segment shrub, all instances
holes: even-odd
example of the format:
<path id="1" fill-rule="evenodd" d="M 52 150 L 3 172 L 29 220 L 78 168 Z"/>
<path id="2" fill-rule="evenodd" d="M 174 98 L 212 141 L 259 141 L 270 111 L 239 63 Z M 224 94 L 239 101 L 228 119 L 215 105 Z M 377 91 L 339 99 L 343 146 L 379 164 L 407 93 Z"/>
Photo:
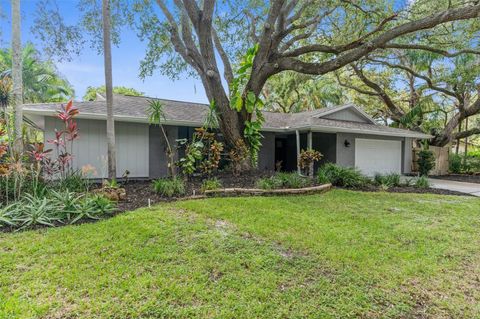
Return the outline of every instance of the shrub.
<path id="1" fill-rule="evenodd" d="M 416 180 L 415 185 L 415 187 L 420 188 L 429 188 L 430 186 L 430 184 L 427 177 L 425 176 L 421 176 Z"/>
<path id="2" fill-rule="evenodd" d="M 208 179 L 203 181 L 201 187 L 201 191 L 204 192 L 207 190 L 213 190 L 220 189 L 222 186 L 221 182 L 216 178 L 211 178 L 213 179 Z"/>
<path id="3" fill-rule="evenodd" d="M 264 189 L 272 189 L 293 188 L 300 188 L 307 187 L 311 185 L 311 181 L 307 178 L 303 177 L 296 173 L 278 173 L 268 178 L 262 178 L 257 181 L 257 187 Z"/>
<path id="4" fill-rule="evenodd" d="M 153 186 L 155 191 L 163 196 L 170 197 L 177 196 L 181 196 L 185 194 L 185 185 L 183 180 L 177 177 L 172 178 L 164 178 L 153 181 Z"/>
<path id="5" fill-rule="evenodd" d="M 421 150 L 418 154 L 418 160 L 417 160 L 419 172 L 421 176 L 428 176 L 429 172 L 434 168 L 435 164 L 435 158 L 433 152 L 429 150 Z"/>
<path id="6" fill-rule="evenodd" d="M 342 167 L 332 163 L 328 163 L 319 168 L 318 172 L 317 181 L 320 183 L 330 183 L 335 186 L 339 186 L 351 188 L 358 188 L 363 186 L 368 183 L 368 178 L 362 175 L 357 169 L 351 168 Z"/>
<path id="7" fill-rule="evenodd" d="M 458 174 L 462 172 L 463 168 L 463 166 L 462 161 L 463 161 L 462 157 L 458 154 L 451 154 L 449 158 L 449 171 L 452 173 Z"/>
<path id="8" fill-rule="evenodd" d="M 58 180 L 55 186 L 60 190 L 64 191 L 68 191 L 80 193 L 88 191 L 92 183 L 90 180 L 84 177 L 81 171 L 77 170 L 67 174 L 62 179 Z"/>
<path id="9" fill-rule="evenodd" d="M 380 186 L 391 187 L 401 186 L 400 185 L 400 174 L 395 173 L 391 173 L 391 174 L 382 175 L 380 174 L 376 174 L 374 178 L 374 183 Z"/>
<path id="10" fill-rule="evenodd" d="M 315 150 L 310 149 L 308 150 L 302 150 L 300 153 L 298 161 L 299 163 L 300 168 L 304 170 L 308 168 L 308 172 L 309 176 L 313 176 L 313 167 L 311 173 L 310 170 L 310 166 L 321 159 L 323 156 L 321 153 Z"/>

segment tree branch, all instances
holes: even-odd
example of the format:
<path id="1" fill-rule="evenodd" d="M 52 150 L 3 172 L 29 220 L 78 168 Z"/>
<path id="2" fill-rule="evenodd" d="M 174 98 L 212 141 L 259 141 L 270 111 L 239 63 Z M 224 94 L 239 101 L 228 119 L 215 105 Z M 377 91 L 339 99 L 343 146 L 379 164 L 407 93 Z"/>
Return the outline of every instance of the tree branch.
<path id="1" fill-rule="evenodd" d="M 452 140 L 458 139 L 462 139 L 474 135 L 480 134 L 480 128 L 473 128 L 465 131 L 454 133 L 452 137 Z"/>
<path id="2" fill-rule="evenodd" d="M 299 60 L 292 57 L 286 57 L 280 56 L 274 63 L 275 68 L 281 70 L 291 70 L 306 74 L 319 75 L 325 74 L 329 72 L 337 70 L 342 67 L 361 58 L 371 52 L 386 45 L 390 41 L 401 36 L 417 31 L 428 29 L 447 22 L 475 18 L 480 15 L 480 4 L 477 5 L 453 9 L 449 9 L 445 11 L 434 14 L 424 18 L 406 23 L 393 28 L 385 32 L 368 42 L 348 51 L 344 52 L 338 57 L 322 63 L 310 63 Z"/>
<path id="3" fill-rule="evenodd" d="M 400 49 L 415 50 L 421 50 L 439 54 L 444 56 L 447 57 L 455 57 L 464 54 L 475 54 L 480 55 L 480 51 L 478 50 L 469 49 L 465 49 L 454 52 L 450 52 L 436 48 L 425 45 L 415 44 L 388 43 L 383 47 L 386 48 Z"/>
<path id="4" fill-rule="evenodd" d="M 372 81 L 366 77 L 361 69 L 356 66 L 357 65 L 352 64 L 352 68 L 357 76 L 369 87 L 374 90 L 378 94 L 379 98 L 383 101 L 389 110 L 391 114 L 391 118 L 395 121 L 399 121 L 405 114 L 393 101 L 387 93 L 376 83 Z"/>
<path id="5" fill-rule="evenodd" d="M 440 92 L 455 98 L 455 99 L 459 99 L 460 97 L 454 92 L 438 86 L 434 85 L 431 79 L 428 77 L 418 73 L 412 69 L 406 66 L 398 64 L 393 64 L 386 61 L 379 60 L 367 58 L 367 60 L 371 61 L 375 63 L 379 63 L 388 67 L 393 68 L 400 69 L 405 71 L 417 78 L 419 78 L 425 81 L 430 89 Z"/>

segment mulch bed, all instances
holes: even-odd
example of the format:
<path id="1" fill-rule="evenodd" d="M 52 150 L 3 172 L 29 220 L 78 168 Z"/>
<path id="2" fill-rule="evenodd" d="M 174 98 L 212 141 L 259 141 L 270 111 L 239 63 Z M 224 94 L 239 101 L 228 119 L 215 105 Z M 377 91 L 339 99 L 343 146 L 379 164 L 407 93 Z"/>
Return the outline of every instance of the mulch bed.
<path id="1" fill-rule="evenodd" d="M 435 178 L 455 181 L 473 183 L 480 183 L 480 174 L 448 174 L 450 175 L 434 176 L 430 176 L 431 178 Z"/>
<path id="2" fill-rule="evenodd" d="M 149 203 L 149 198 L 151 205 L 162 202 L 171 202 L 180 198 L 169 198 L 163 197 L 154 192 L 151 181 L 130 181 L 124 185 L 127 195 L 127 199 L 118 203 L 118 208 L 119 212 L 134 210 L 143 207 L 147 207 Z M 237 177 L 228 172 L 217 173 L 215 177 L 219 179 L 222 183 L 223 187 L 228 188 L 251 188 L 255 187 L 256 183 L 259 178 L 272 176 L 272 172 L 259 171 L 255 172 L 250 172 Z M 468 194 L 447 190 L 431 188 L 422 189 L 411 186 L 406 187 L 392 187 L 384 191 L 394 193 L 414 193 L 427 194 L 450 195 L 457 195 L 468 196 Z M 200 195 L 201 182 L 205 179 L 201 177 L 193 177 L 188 182 L 186 196 L 189 197 Z M 379 187 L 373 185 L 369 185 L 358 189 L 350 189 L 359 191 L 372 192 L 380 191 Z"/>
<path id="3" fill-rule="evenodd" d="M 176 200 L 178 198 L 170 198 L 162 197 L 153 191 L 152 181 L 129 181 L 123 186 L 126 190 L 127 196 L 127 200 L 119 202 L 118 208 L 120 212 L 132 210 L 143 207 L 147 207 L 149 198 L 151 205 L 162 202 L 168 202 Z M 228 188 L 249 188 L 254 187 L 258 179 L 271 176 L 274 172 L 254 171 L 237 176 L 233 176 L 230 172 L 219 172 L 214 176 L 221 181 L 223 187 Z M 186 196 L 189 197 L 197 195 L 200 195 L 200 190 L 202 183 L 205 178 L 201 177 L 191 177 L 186 184 Z"/>
<path id="4" fill-rule="evenodd" d="M 399 187 L 391 187 L 385 190 L 381 190 L 386 192 L 393 193 L 406 193 L 429 194 L 446 195 L 467 196 L 472 196 L 472 195 L 465 193 L 454 191 L 442 189 L 430 188 L 418 188 L 411 186 L 403 186 Z M 342 188 L 345 189 L 368 192 L 376 192 L 380 191 L 379 187 L 372 185 L 368 185 L 361 188 L 356 189 L 346 188 Z"/>

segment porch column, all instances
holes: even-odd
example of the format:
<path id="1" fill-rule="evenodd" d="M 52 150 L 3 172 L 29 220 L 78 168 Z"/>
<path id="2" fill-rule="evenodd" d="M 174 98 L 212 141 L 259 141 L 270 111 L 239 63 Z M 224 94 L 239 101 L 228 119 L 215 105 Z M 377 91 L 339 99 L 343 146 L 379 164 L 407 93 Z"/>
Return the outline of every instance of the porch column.
<path id="1" fill-rule="evenodd" d="M 312 150 L 312 131 L 309 131 L 307 137 L 307 146 L 308 150 Z M 312 161 L 309 166 L 309 171 L 308 173 L 310 177 L 313 177 L 314 171 L 314 164 Z"/>
<path id="2" fill-rule="evenodd" d="M 296 144 L 297 166 L 297 172 L 300 176 L 301 173 L 301 170 L 299 165 L 300 147 L 300 135 L 298 130 L 295 131 L 296 135 Z"/>

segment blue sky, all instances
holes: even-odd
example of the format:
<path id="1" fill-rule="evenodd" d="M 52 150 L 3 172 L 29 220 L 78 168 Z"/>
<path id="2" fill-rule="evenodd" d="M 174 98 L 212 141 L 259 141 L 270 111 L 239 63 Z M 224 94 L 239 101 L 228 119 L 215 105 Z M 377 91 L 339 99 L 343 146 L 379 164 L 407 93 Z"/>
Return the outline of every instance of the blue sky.
<path id="1" fill-rule="evenodd" d="M 157 73 L 143 80 L 138 77 L 139 69 L 139 63 L 146 51 L 146 43 L 142 43 L 132 31 L 126 30 L 122 34 L 122 41 L 119 47 L 112 47 L 113 69 L 113 81 L 115 86 L 123 86 L 132 87 L 143 92 L 148 96 L 155 97 L 204 103 L 208 102 L 201 82 L 194 79 L 182 79 L 174 82 L 168 78 Z M 97 54 L 96 50 L 90 49 L 87 44 L 80 56 L 74 57 L 72 61 L 57 63 L 58 70 L 65 76 L 74 87 L 76 95 L 75 99 L 80 100 L 88 86 L 98 86 L 104 84 L 103 56 Z M 36 43 L 37 41 L 30 31 L 37 1 L 33 0 L 21 0 L 22 28 L 22 43 L 31 42 Z M 10 0 L 0 0 L 1 24 L 1 47 L 9 47 L 11 30 L 10 19 Z M 65 15 L 65 20 L 76 21 L 76 0 L 58 0 L 61 10 Z"/>
<path id="2" fill-rule="evenodd" d="M 199 80 L 189 78 L 173 81 L 168 78 L 157 73 L 143 80 L 138 77 L 139 71 L 139 64 L 145 53 L 147 43 L 142 43 L 138 38 L 135 32 L 130 30 L 123 30 L 120 47 L 113 47 L 113 78 L 114 86 L 123 86 L 132 87 L 143 92 L 148 96 L 187 101 L 208 103 L 202 84 Z M 73 86 L 76 94 L 75 99 L 80 101 L 88 86 L 99 86 L 104 84 L 103 56 L 99 55 L 96 50 L 92 49 L 87 45 L 79 56 L 75 56 L 71 62 L 63 62 L 57 63 L 58 70 L 66 77 Z M 34 43 L 38 42 L 31 32 L 35 10 L 39 0 L 21 0 L 22 28 L 22 43 L 29 41 Z M 0 0 L 0 47 L 10 47 L 10 0 Z M 57 0 L 66 21 L 74 23 L 78 20 L 77 15 L 76 0 Z M 395 7 L 399 8 L 415 0 L 394 0 Z"/>

